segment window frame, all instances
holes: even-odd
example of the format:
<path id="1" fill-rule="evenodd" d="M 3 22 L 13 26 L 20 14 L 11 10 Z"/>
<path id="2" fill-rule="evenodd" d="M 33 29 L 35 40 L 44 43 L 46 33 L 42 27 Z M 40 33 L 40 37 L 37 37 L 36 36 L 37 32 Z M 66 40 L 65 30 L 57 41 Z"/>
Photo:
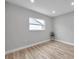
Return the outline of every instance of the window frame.
<path id="1" fill-rule="evenodd" d="M 29 30 L 32 31 L 42 31 L 46 29 L 46 24 L 45 20 L 37 18 L 31 17 L 29 17 Z M 43 24 L 36 20 L 36 22 L 41 23 L 39 24 L 30 23 L 30 18 L 35 19 L 41 20 L 44 21 L 44 24 Z M 30 25 L 34 25 L 44 27 L 40 29 L 30 29 Z"/>

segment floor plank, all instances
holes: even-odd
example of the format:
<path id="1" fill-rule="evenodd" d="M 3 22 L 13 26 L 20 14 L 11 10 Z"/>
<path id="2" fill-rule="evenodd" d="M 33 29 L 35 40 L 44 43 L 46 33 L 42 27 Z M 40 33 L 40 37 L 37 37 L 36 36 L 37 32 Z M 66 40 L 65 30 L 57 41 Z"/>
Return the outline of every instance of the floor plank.
<path id="1" fill-rule="evenodd" d="M 28 48 L 18 51 L 17 51 L 13 53 L 8 54 L 4 57 L 7 59 L 74 59 L 74 47 L 70 45 L 65 44 L 60 42 L 54 41 L 49 41 L 44 43 Z"/>

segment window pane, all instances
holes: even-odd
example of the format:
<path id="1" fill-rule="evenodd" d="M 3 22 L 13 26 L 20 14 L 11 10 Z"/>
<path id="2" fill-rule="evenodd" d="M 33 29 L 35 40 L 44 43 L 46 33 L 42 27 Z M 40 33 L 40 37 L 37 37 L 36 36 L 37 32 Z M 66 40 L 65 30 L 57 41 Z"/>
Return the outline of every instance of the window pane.
<path id="1" fill-rule="evenodd" d="M 45 21 L 43 20 L 35 19 L 43 25 L 45 25 Z"/>
<path id="2" fill-rule="evenodd" d="M 29 23 L 34 24 L 40 24 L 34 20 L 36 19 L 35 18 L 29 18 Z"/>
<path id="3" fill-rule="evenodd" d="M 42 26 L 36 25 L 30 25 L 30 30 L 42 30 Z"/>

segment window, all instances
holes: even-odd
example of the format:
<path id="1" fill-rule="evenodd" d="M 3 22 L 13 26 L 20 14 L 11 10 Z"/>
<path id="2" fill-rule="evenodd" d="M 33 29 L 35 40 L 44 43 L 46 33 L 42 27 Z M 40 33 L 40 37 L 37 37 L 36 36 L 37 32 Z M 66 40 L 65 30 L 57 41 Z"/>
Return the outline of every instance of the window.
<path id="1" fill-rule="evenodd" d="M 30 16 L 29 21 L 29 30 L 45 30 L 45 21 L 40 19 L 32 18 Z"/>

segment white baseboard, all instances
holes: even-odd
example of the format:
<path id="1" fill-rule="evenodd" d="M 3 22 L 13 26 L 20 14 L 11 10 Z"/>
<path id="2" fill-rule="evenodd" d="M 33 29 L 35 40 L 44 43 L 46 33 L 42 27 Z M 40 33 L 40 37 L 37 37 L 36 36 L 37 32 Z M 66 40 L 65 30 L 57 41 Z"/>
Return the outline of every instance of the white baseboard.
<path id="1" fill-rule="evenodd" d="M 55 40 L 57 41 L 70 45 L 74 46 L 74 44 L 66 41 L 60 40 Z"/>
<path id="2" fill-rule="evenodd" d="M 5 54 L 8 54 L 13 52 L 18 51 L 22 49 L 27 48 L 40 44 L 51 40 L 49 39 L 47 40 L 46 40 L 39 42 L 35 43 L 22 47 L 18 48 L 8 51 L 5 52 Z"/>
<path id="3" fill-rule="evenodd" d="M 18 48 L 8 51 L 5 52 L 5 54 L 8 54 L 13 52 L 18 51 L 22 49 L 31 47 L 45 42 L 50 41 L 50 39 L 47 39 L 49 40 L 45 40 L 40 42 L 35 43 L 22 47 Z M 55 41 L 57 41 L 70 45 L 75 46 L 73 45 L 75 44 L 71 43 L 61 40 L 56 40 L 55 38 Z"/>

